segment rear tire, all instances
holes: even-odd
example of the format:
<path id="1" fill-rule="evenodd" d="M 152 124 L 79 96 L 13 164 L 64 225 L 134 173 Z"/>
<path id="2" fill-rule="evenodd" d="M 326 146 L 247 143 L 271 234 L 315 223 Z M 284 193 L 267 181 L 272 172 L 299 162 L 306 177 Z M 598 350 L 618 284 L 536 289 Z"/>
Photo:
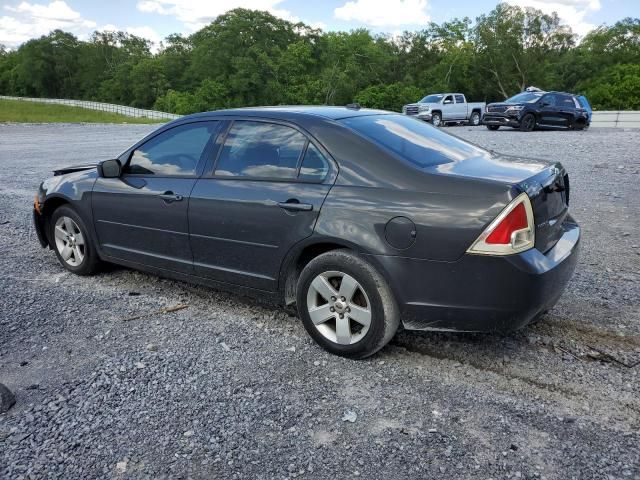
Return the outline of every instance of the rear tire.
<path id="1" fill-rule="evenodd" d="M 580 119 L 577 120 L 577 121 L 572 124 L 572 129 L 578 131 L 580 131 L 586 129 L 586 123 L 584 120 Z"/>
<path id="2" fill-rule="evenodd" d="M 50 243 L 61 265 L 68 270 L 78 275 L 90 275 L 97 272 L 100 262 L 98 255 L 84 222 L 74 209 L 66 204 L 57 208 L 50 217 L 49 225 L 50 231 Z"/>
<path id="3" fill-rule="evenodd" d="M 473 126 L 477 126 L 480 125 L 481 121 L 480 115 L 479 112 L 475 111 L 477 112 L 472 112 L 472 113 L 469 119 L 469 125 Z"/>
<path id="4" fill-rule="evenodd" d="M 533 131 L 536 125 L 536 120 L 534 115 L 530 113 L 527 113 L 522 119 L 520 125 L 520 130 L 524 132 L 529 132 Z"/>
<path id="5" fill-rule="evenodd" d="M 499 125 L 486 125 L 487 130 L 496 131 L 501 127 Z"/>
<path id="6" fill-rule="evenodd" d="M 354 359 L 362 359 L 372 355 L 385 346 L 395 334 L 400 322 L 399 310 L 391 290 L 382 276 L 372 265 L 352 252 L 345 250 L 334 250 L 314 258 L 303 270 L 298 281 L 297 292 L 297 303 L 299 315 L 307 331 L 314 341 L 330 353 Z"/>

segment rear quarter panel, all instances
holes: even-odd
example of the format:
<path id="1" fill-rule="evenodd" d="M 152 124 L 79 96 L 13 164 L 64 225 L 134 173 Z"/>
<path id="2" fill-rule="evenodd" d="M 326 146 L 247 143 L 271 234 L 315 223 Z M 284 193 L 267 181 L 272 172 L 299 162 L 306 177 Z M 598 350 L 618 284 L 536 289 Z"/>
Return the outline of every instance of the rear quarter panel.
<path id="1" fill-rule="evenodd" d="M 409 191 L 391 188 L 381 188 L 335 185 L 327 196 L 317 221 L 315 233 L 325 238 L 336 237 L 356 246 L 363 253 L 400 256 L 443 261 L 454 261 L 461 257 L 486 226 L 509 203 L 511 196 L 504 192 L 475 196 L 442 192 Z M 406 242 L 411 244 L 405 248 L 396 248 L 387 241 L 386 227 L 389 221 L 397 217 L 406 217 L 415 224 L 415 238 Z"/>

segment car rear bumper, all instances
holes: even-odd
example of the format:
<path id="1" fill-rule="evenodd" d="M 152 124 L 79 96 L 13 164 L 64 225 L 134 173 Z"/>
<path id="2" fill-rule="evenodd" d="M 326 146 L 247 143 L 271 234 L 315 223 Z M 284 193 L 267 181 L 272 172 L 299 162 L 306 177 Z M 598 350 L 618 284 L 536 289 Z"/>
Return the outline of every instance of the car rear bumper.
<path id="1" fill-rule="evenodd" d="M 564 290 L 575 269 L 578 256 L 580 233 L 580 227 L 570 218 L 564 224 L 564 234 L 553 248 L 545 254 L 534 248 L 518 254 L 503 257 L 466 254 L 456 262 L 442 262 L 393 256 L 372 256 L 386 272 L 396 295 L 405 328 L 419 330 L 486 331 L 508 331 L 522 327 L 542 313 L 554 306 Z"/>
<path id="2" fill-rule="evenodd" d="M 499 114 L 485 114 L 482 119 L 482 122 L 486 125 L 506 126 L 513 127 L 519 127 L 521 122 L 515 117 Z"/>

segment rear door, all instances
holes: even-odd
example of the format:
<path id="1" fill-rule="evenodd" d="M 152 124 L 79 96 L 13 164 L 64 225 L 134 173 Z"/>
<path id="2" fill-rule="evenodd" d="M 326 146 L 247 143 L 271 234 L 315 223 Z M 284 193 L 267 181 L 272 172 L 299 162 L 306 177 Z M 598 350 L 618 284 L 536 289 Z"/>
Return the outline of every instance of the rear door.
<path id="1" fill-rule="evenodd" d="M 270 291 L 276 290 L 281 263 L 292 246 L 312 234 L 318 214 L 337 172 L 335 165 L 326 152 L 303 132 L 290 124 L 254 119 L 238 119 L 230 122 L 226 134 L 221 139 L 215 163 L 207 174 L 198 180 L 191 195 L 189 212 L 190 238 L 196 274 L 220 281 Z"/>
<path id="2" fill-rule="evenodd" d="M 451 120 L 454 118 L 455 110 L 455 103 L 454 96 L 451 94 L 445 96 L 442 102 L 442 120 Z"/>
<path id="3" fill-rule="evenodd" d="M 453 114 L 453 118 L 460 120 L 466 120 L 468 112 L 467 111 L 467 104 L 464 95 L 460 94 L 454 95 L 455 101 L 455 106 Z"/>
<path id="4" fill-rule="evenodd" d="M 539 101 L 541 106 L 539 124 L 549 126 L 564 126 L 566 122 L 561 111 L 560 104 L 561 102 L 557 94 L 545 94 Z"/>
<path id="5" fill-rule="evenodd" d="M 568 127 L 572 125 L 578 106 L 575 101 L 573 96 L 564 94 L 557 94 L 559 114 L 559 126 Z"/>
<path id="6" fill-rule="evenodd" d="M 189 243 L 188 212 L 189 197 L 197 178 L 204 168 L 207 152 L 211 153 L 213 147 L 212 140 L 219 122 L 204 121 L 185 124 L 163 131 L 132 151 L 120 178 L 99 178 L 95 184 L 92 196 L 92 205 L 97 235 L 102 251 L 108 255 L 120 259 L 160 268 L 189 273 L 193 271 L 193 259 Z"/>

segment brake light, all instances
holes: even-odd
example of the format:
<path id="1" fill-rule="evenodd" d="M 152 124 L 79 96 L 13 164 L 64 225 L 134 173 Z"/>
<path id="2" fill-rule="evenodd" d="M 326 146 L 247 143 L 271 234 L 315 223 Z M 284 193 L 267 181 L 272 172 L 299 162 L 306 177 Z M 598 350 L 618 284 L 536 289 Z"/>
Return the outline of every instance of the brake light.
<path id="1" fill-rule="evenodd" d="M 513 200 L 484 231 L 467 251 L 468 253 L 490 255 L 507 255 L 523 251 L 532 248 L 535 242 L 535 227 L 533 213 L 529 197 L 524 193 Z"/>

